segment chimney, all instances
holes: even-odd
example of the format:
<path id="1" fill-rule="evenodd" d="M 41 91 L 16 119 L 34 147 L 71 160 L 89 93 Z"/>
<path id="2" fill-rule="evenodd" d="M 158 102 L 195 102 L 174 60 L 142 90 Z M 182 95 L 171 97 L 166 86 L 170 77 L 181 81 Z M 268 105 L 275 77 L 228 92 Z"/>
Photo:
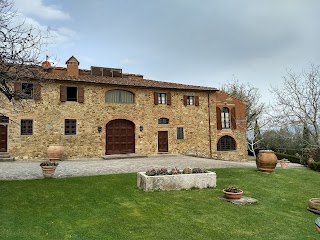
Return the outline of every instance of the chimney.
<path id="1" fill-rule="evenodd" d="M 66 61 L 67 69 L 67 75 L 69 76 L 73 76 L 78 77 L 79 75 L 79 70 L 78 65 L 80 64 L 78 60 L 73 56 L 72 56 Z"/>

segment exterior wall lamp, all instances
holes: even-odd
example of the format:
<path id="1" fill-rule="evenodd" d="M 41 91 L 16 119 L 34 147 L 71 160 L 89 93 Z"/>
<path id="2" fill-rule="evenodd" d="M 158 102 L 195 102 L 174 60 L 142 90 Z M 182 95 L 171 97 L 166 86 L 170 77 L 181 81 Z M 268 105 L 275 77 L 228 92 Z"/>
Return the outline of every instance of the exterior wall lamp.
<path id="1" fill-rule="evenodd" d="M 100 126 L 98 126 L 98 132 L 101 133 L 102 129 L 102 127 Z"/>
<path id="2" fill-rule="evenodd" d="M 144 131 L 143 130 L 143 126 L 141 124 L 139 128 L 140 132 Z"/>

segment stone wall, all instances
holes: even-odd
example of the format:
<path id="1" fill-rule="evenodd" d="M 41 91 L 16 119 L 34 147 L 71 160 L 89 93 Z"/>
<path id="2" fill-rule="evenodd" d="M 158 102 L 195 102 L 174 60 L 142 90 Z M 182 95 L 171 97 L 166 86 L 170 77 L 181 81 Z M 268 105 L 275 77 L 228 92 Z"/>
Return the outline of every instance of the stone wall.
<path id="1" fill-rule="evenodd" d="M 11 155 L 19 159 L 45 159 L 47 149 L 50 144 L 62 144 L 65 149 L 65 158 L 100 157 L 105 154 L 106 136 L 106 124 L 110 121 L 116 119 L 126 119 L 132 121 L 135 125 L 135 149 L 136 153 L 151 155 L 158 154 L 158 131 L 168 131 L 169 137 L 169 153 L 176 154 L 190 154 L 199 156 L 230 160 L 238 160 L 246 158 L 246 144 L 245 129 L 218 131 L 216 127 L 216 114 L 215 105 L 224 102 L 236 106 L 239 116 L 243 118 L 243 104 L 239 101 L 217 92 L 210 92 L 210 108 L 208 108 L 208 91 L 160 89 L 112 86 L 104 84 L 68 82 L 66 81 L 49 81 L 41 83 L 41 101 L 23 100 L 13 105 L 5 100 L 5 106 L 0 110 L 10 117 L 8 148 Z M 120 89 L 130 91 L 135 94 L 135 102 L 131 104 L 125 104 L 105 103 L 105 92 L 113 89 Z M 60 102 L 60 84 L 71 86 L 84 87 L 84 103 L 72 102 Z M 217 139 L 226 134 L 234 137 L 237 143 L 237 150 L 230 152 L 216 152 Z M 154 105 L 154 92 L 170 92 L 172 97 L 172 105 Z M 64 136 L 64 120 L 67 118 L 77 119 L 77 135 Z M 33 135 L 27 136 L 20 135 L 20 119 L 33 119 Z M 183 95 L 190 95 L 199 96 L 199 106 L 183 106 Z M 176 140 L 176 127 L 184 127 L 184 140 Z M 166 118 L 170 120 L 169 124 L 158 124 L 158 118 Z M 245 118 L 237 120 L 239 127 Z M 102 126 L 102 132 L 98 131 L 98 126 Z M 143 125 L 143 131 L 138 130 Z M 211 129 L 211 136 L 208 134 Z"/>

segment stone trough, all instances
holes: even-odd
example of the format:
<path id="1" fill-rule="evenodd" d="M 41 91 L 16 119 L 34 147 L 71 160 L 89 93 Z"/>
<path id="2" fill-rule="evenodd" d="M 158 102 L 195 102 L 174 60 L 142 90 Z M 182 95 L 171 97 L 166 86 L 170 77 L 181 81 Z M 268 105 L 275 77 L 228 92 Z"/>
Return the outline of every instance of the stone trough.
<path id="1" fill-rule="evenodd" d="M 214 172 L 201 173 L 189 174 L 165 175 L 149 176 L 144 173 L 146 172 L 137 172 L 137 186 L 138 188 L 148 192 L 151 191 L 163 191 L 178 190 L 185 189 L 200 188 L 198 189 L 207 188 L 212 188 L 216 187 L 216 173 Z"/>

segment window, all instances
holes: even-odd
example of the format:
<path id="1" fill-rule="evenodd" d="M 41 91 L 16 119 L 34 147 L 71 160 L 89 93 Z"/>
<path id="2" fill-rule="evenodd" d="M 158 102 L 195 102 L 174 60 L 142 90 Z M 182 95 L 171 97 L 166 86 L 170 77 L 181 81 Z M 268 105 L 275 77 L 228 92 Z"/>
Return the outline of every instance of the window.
<path id="1" fill-rule="evenodd" d="M 177 127 L 177 139 L 184 139 L 184 128 L 182 127 Z"/>
<path id="2" fill-rule="evenodd" d="M 227 107 L 223 107 L 221 111 L 221 119 L 222 129 L 229 129 L 230 127 L 230 118 L 229 109 Z"/>
<path id="3" fill-rule="evenodd" d="M 76 130 L 77 120 L 75 119 L 65 119 L 65 135 L 76 135 Z"/>
<path id="4" fill-rule="evenodd" d="M 33 99 L 33 84 L 31 83 L 22 83 L 21 86 L 22 93 L 21 94 L 21 98 L 26 99 Z"/>
<path id="5" fill-rule="evenodd" d="M 77 87 L 68 87 L 66 88 L 67 94 L 67 99 L 65 100 L 70 101 L 77 101 L 78 94 Z"/>
<path id="6" fill-rule="evenodd" d="M 158 120 L 158 124 L 169 124 L 169 119 L 167 118 L 159 118 Z"/>
<path id="7" fill-rule="evenodd" d="M 158 96 L 158 104 L 166 104 L 166 93 L 159 93 Z"/>
<path id="8" fill-rule="evenodd" d="M 154 95 L 154 104 L 156 105 L 161 104 L 166 105 L 164 104 L 168 105 L 171 105 L 171 93 L 169 92 L 165 93 L 161 92 L 155 92 Z"/>
<path id="9" fill-rule="evenodd" d="M 194 105 L 195 103 L 195 97 L 193 96 L 187 96 L 187 105 Z"/>
<path id="10" fill-rule="evenodd" d="M 33 133 L 33 120 L 31 119 L 21 119 L 21 124 L 20 128 L 21 132 L 21 135 L 32 135 Z"/>
<path id="11" fill-rule="evenodd" d="M 236 143 L 234 139 L 235 138 L 233 138 L 229 136 L 224 136 L 220 138 L 217 145 L 217 151 L 229 151 L 236 150 Z"/>
<path id="12" fill-rule="evenodd" d="M 199 106 L 199 96 L 192 96 L 184 95 L 183 97 L 184 105 L 186 106 L 188 105 Z"/>
<path id="13" fill-rule="evenodd" d="M 128 91 L 122 90 L 111 90 L 106 93 L 106 102 L 111 103 L 134 103 L 134 94 Z"/>
<path id="14" fill-rule="evenodd" d="M 84 88 L 82 87 L 69 86 L 65 86 L 61 85 L 60 88 L 60 101 L 63 102 L 69 101 L 74 102 L 84 103 Z"/>
<path id="15" fill-rule="evenodd" d="M 38 83 L 27 83 L 15 82 L 14 85 L 14 93 L 15 93 L 14 97 L 16 100 L 21 99 L 33 99 L 36 101 L 40 101 L 41 99 L 41 85 Z"/>

